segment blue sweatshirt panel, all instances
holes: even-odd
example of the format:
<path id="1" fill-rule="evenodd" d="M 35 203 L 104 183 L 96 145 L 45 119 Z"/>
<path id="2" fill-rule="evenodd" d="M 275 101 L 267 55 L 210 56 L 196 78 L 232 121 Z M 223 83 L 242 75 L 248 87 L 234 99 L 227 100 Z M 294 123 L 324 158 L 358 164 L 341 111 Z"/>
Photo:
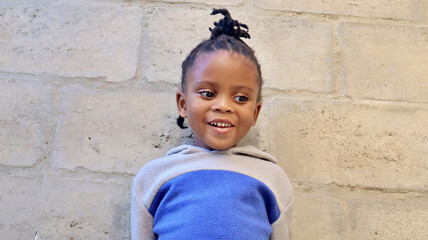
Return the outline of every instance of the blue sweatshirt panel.
<path id="1" fill-rule="evenodd" d="M 157 235 L 159 240 L 165 240 L 196 239 L 200 240 L 225 239 L 237 239 L 258 240 L 269 239 L 272 232 L 271 224 L 279 218 L 280 213 L 275 196 L 269 188 L 262 182 L 249 176 L 235 172 L 223 170 L 199 170 L 183 174 L 168 181 L 158 191 L 149 209 L 150 213 L 154 218 L 153 232 Z"/>

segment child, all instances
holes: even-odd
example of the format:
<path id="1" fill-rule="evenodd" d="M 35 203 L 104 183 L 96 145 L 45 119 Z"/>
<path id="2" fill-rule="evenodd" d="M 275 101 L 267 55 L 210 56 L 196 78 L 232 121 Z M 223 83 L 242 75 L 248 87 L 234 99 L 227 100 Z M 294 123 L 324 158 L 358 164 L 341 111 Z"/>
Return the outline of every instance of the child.
<path id="1" fill-rule="evenodd" d="M 289 239 L 289 227 L 293 198 L 293 189 L 284 171 L 278 166 L 275 158 L 270 155 L 251 146 L 236 147 L 237 143 L 244 137 L 256 122 L 261 108 L 261 89 L 262 81 L 260 67 L 252 49 L 243 42 L 239 37 L 250 38 L 247 26 L 232 19 L 226 9 L 214 9 L 212 14 L 222 13 L 225 19 L 220 20 L 211 31 L 211 38 L 201 43 L 193 49 L 182 65 L 182 80 L 181 89 L 176 95 L 178 111 L 180 116 L 177 122 L 183 128 L 183 121 L 186 117 L 194 137 L 194 145 L 182 145 L 171 150 L 163 157 L 147 163 L 134 178 L 132 193 L 131 220 L 132 239 L 201 240 L 223 240 L 232 239 L 236 240 Z"/>

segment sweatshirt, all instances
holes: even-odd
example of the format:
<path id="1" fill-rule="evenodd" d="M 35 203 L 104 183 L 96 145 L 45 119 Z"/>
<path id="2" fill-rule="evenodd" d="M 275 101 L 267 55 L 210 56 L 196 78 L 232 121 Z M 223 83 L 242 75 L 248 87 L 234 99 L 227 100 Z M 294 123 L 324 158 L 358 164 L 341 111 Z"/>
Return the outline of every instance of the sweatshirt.
<path id="1" fill-rule="evenodd" d="M 289 240 L 289 227 L 294 196 L 293 188 L 287 176 L 274 157 L 252 146 L 234 147 L 224 150 L 211 150 L 190 145 L 181 145 L 169 151 L 164 157 L 153 160 L 145 164 L 133 180 L 131 203 L 131 239 L 136 240 L 158 239 L 163 240 L 208 240 L 219 239 L 224 240 L 233 239 L 260 240 L 264 239 L 279 240 Z"/>

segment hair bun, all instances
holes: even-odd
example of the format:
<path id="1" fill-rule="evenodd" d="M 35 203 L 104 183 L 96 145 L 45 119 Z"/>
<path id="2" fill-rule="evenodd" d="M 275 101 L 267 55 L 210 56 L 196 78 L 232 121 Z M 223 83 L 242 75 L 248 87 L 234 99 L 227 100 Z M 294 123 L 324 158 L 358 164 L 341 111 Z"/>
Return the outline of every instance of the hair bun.
<path id="1" fill-rule="evenodd" d="M 237 20 L 232 19 L 230 14 L 228 10 L 226 9 L 213 9 L 211 15 L 221 14 L 225 17 L 218 22 L 214 22 L 215 27 L 214 28 L 214 29 L 209 28 L 210 32 L 211 30 L 211 35 L 210 39 L 214 39 L 224 34 L 228 36 L 231 36 L 238 39 L 242 38 L 246 38 L 250 39 L 250 36 L 248 32 L 248 26 L 244 24 L 239 23 Z"/>

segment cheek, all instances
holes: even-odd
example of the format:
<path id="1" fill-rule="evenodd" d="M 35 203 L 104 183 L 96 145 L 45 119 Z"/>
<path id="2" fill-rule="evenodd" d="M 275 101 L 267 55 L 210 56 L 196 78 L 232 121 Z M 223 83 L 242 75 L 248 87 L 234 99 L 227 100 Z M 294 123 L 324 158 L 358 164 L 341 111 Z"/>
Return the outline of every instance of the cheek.
<path id="1" fill-rule="evenodd" d="M 204 115 L 204 106 L 201 104 L 196 103 L 198 102 L 192 102 L 192 104 L 189 104 L 188 107 L 187 112 L 189 120 L 190 121 L 198 121 L 202 119 Z"/>
<path id="2" fill-rule="evenodd" d="M 241 111 L 241 117 L 242 121 L 247 122 L 245 123 L 251 124 L 253 122 L 254 118 L 254 113 L 255 109 L 253 108 L 246 108 L 246 109 Z"/>

